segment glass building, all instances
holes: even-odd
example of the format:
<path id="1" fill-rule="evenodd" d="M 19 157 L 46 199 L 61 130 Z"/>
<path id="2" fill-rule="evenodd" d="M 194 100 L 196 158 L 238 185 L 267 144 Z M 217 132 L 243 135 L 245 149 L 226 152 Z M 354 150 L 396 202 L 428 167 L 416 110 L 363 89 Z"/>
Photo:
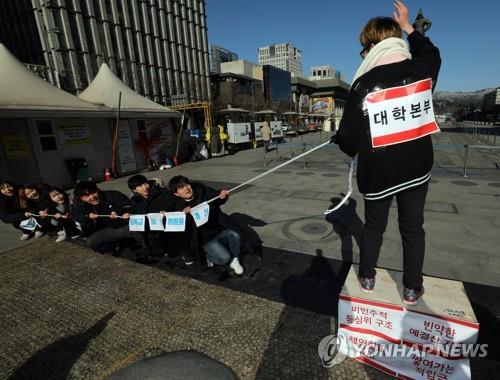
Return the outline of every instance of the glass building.
<path id="1" fill-rule="evenodd" d="M 269 107 L 275 111 L 282 111 L 290 109 L 291 99 L 291 72 L 277 68 L 271 65 L 265 65 L 262 67 L 263 71 L 264 95 Z"/>
<path id="2" fill-rule="evenodd" d="M 238 60 L 238 55 L 235 53 L 221 47 L 214 45 L 210 45 L 210 72 L 213 74 L 219 74 L 221 71 L 221 63 L 236 61 Z"/>
<path id="3" fill-rule="evenodd" d="M 45 67 L 49 78 L 56 86 L 73 93 L 80 93 L 92 81 L 102 63 L 107 63 L 123 82 L 140 94 L 160 103 L 169 104 L 172 98 L 183 99 L 187 102 L 205 101 L 210 99 L 210 81 L 205 4 L 205 0 L 1 0 L 0 5 L 0 41 L 23 62 L 38 67 Z"/>

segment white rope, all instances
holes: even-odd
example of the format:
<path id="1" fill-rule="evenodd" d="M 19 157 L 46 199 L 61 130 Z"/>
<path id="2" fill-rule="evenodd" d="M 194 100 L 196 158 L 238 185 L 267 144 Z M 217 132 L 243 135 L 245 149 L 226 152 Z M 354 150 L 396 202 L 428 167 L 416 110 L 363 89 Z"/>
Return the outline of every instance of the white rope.
<path id="1" fill-rule="evenodd" d="M 49 214 L 48 214 L 44 216 L 33 214 L 30 216 L 37 218 L 51 217 L 55 217 L 57 215 Z M 111 215 L 102 215 L 98 214 L 97 217 L 106 217 L 111 218 Z M 122 216 L 116 215 L 116 218 L 125 218 Z M 61 218 L 67 218 L 69 217 L 65 216 L 61 215 Z"/>
<path id="2" fill-rule="evenodd" d="M 327 215 L 339 209 L 349 198 L 352 193 L 353 189 L 352 182 L 353 170 L 356 159 L 352 159 L 350 163 L 349 177 L 348 184 L 348 191 L 347 193 L 338 205 L 337 205 L 333 208 L 329 209 L 324 212 L 324 215 Z"/>
<path id="3" fill-rule="evenodd" d="M 291 163 L 296 160 L 301 158 L 329 144 L 330 144 L 330 140 L 329 140 L 299 155 L 277 166 L 246 181 L 241 184 L 236 186 L 228 191 L 230 193 L 248 184 L 269 174 L 274 171 L 279 169 Z M 215 200 L 220 198 L 217 196 L 207 201 L 206 203 L 210 203 Z"/>

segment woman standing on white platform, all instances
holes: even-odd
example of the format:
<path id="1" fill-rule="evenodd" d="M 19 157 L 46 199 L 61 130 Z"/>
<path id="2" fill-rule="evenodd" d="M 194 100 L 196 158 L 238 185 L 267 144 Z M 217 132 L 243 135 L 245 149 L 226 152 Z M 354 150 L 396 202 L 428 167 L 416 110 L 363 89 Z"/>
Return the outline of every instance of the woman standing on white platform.
<path id="1" fill-rule="evenodd" d="M 343 151 L 353 157 L 358 154 L 357 180 L 359 189 L 365 200 L 365 223 L 361 241 L 359 278 L 361 289 L 366 292 L 373 292 L 375 287 L 375 269 L 388 219 L 388 214 L 393 196 L 397 198 L 399 227 L 403 244 L 403 302 L 410 305 L 416 304 L 424 292 L 422 270 L 425 250 L 424 207 L 433 161 L 433 150 L 430 134 L 438 130 L 437 126 L 432 130 L 428 128 L 427 116 L 432 115 L 431 89 L 435 86 L 441 62 L 439 51 L 428 38 L 415 30 L 409 22 L 408 10 L 402 2 L 396 0 L 394 16 L 373 18 L 364 27 L 360 35 L 362 63 L 357 71 L 349 93 L 339 131 L 332 139 Z M 420 82 L 427 84 L 427 101 L 424 97 L 421 104 L 412 97 L 419 91 Z M 387 104 L 387 109 L 374 110 L 372 103 Z M 402 38 L 402 30 L 406 33 L 410 49 Z M 373 101 L 380 92 L 385 96 Z M 400 87 L 406 91 L 401 96 Z M 419 119 L 421 124 L 414 128 Z"/>

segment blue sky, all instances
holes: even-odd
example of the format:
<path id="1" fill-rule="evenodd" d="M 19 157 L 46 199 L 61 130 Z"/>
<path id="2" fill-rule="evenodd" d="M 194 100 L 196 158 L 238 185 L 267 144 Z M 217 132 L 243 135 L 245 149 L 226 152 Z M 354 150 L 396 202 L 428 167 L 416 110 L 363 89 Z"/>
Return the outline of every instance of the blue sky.
<path id="1" fill-rule="evenodd" d="M 288 42 L 301 49 L 304 74 L 310 75 L 310 66 L 329 64 L 342 72 L 349 83 L 361 61 L 360 55 L 359 32 L 368 19 L 374 16 L 392 15 L 393 1 L 368 0 L 348 1 L 325 0 L 318 2 L 310 2 L 302 0 L 206 0 L 208 35 L 209 43 L 221 46 L 237 53 L 241 59 L 257 62 L 257 47 L 278 43 Z M 437 87 L 441 91 L 474 91 L 489 87 L 500 87 L 500 0 L 457 1 L 445 0 L 407 0 L 406 4 L 410 12 L 410 19 L 414 20 L 419 8 L 423 9 L 424 15 L 432 20 L 433 24 L 428 35 L 440 49 L 443 61 Z"/>

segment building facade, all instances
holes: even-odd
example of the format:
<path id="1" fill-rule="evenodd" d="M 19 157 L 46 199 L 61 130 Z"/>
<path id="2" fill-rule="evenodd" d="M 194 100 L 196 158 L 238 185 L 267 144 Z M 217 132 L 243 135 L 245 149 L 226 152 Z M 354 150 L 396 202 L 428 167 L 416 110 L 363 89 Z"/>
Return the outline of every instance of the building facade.
<path id="1" fill-rule="evenodd" d="M 312 80 L 331 79 L 344 80 L 342 75 L 340 71 L 335 69 L 333 66 L 329 65 L 323 65 L 319 66 L 313 66 L 310 71 L 311 75 L 310 75 L 309 79 Z"/>
<path id="2" fill-rule="evenodd" d="M 254 63 L 244 60 L 238 60 L 236 61 L 221 63 L 220 68 L 220 74 L 229 73 L 237 74 L 239 75 L 256 79 L 262 80 L 262 74 L 258 77 L 256 77 L 256 69 L 262 67 Z"/>
<path id="3" fill-rule="evenodd" d="M 210 45 L 210 72 L 213 74 L 217 74 L 221 72 L 221 64 L 227 62 L 232 62 L 238 60 L 238 55 L 235 53 L 221 47 L 214 45 Z"/>
<path id="4" fill-rule="evenodd" d="M 496 122 L 500 121 L 500 87 L 484 95 L 483 100 L 483 113 L 487 121 L 492 121 Z"/>
<path id="5" fill-rule="evenodd" d="M 288 43 L 281 44 L 276 44 L 258 48 L 258 60 L 260 65 L 271 65 L 284 70 L 295 73 L 300 74 L 302 73 L 302 67 L 301 50 Z"/>
<path id="6" fill-rule="evenodd" d="M 0 4 L 0 40 L 24 63 L 46 66 L 50 74 L 53 74 L 52 82 L 59 87 L 73 93 L 79 93 L 85 89 L 97 73 L 102 63 L 107 63 L 122 81 L 137 92 L 157 102 L 168 105 L 172 103 L 172 99 L 188 103 L 208 100 L 211 96 L 205 4 L 203 0 L 14 0 L 2 0 Z"/>

